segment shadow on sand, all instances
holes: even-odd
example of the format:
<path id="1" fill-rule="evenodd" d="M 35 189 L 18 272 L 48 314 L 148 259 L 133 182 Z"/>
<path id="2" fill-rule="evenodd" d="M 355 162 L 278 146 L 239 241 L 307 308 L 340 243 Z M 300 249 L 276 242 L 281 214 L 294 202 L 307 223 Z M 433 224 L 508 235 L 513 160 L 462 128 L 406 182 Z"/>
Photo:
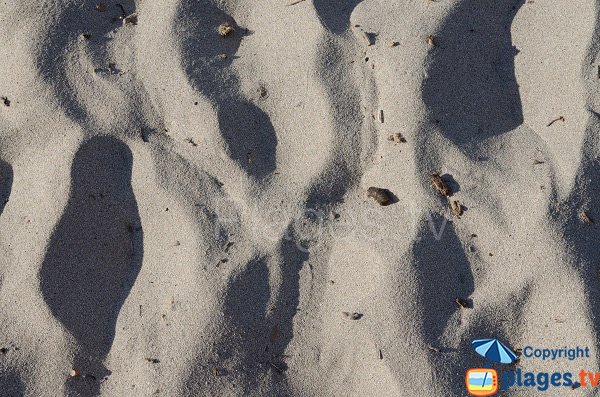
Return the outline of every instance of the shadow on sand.
<path id="1" fill-rule="evenodd" d="M 423 84 L 422 92 L 424 102 L 430 112 L 430 117 L 438 123 L 443 135 L 456 144 L 477 143 L 483 140 L 509 131 L 519 126 L 523 121 L 522 108 L 514 68 L 514 60 L 517 50 L 513 47 L 510 28 L 513 20 L 524 0 L 484 0 L 475 2 L 471 1 L 462 1 L 449 15 L 437 35 L 438 46 L 430 50 L 431 63 L 427 71 L 428 77 Z"/>
<path id="2" fill-rule="evenodd" d="M 112 346 L 117 318 L 122 305 L 129 293 L 140 270 L 143 254 L 143 238 L 136 200 L 131 186 L 132 154 L 124 143 L 111 137 L 97 136 L 84 143 L 77 152 L 71 170 L 72 181 L 70 195 L 65 211 L 55 230 L 48 247 L 39 277 L 42 294 L 53 315 L 59 320 L 75 339 L 78 345 L 73 367 L 81 372 L 82 377 L 68 380 L 69 390 L 87 396 L 96 395 L 99 391 L 99 381 L 110 373 L 102 364 Z"/>

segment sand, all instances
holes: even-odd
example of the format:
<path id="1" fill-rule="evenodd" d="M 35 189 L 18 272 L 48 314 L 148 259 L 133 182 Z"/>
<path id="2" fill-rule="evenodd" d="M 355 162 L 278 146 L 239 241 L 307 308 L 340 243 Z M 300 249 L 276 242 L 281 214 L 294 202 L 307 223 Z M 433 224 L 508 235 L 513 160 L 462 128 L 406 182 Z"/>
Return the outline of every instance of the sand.
<path id="1" fill-rule="evenodd" d="M 599 317 L 600 125 L 598 8 L 592 0 L 467 0 L 347 1 L 307 0 L 290 5 L 283 0 L 120 1 L 12 1 L 0 5 L 0 292 L 0 396 L 465 396 L 465 370 L 486 364 L 469 346 L 475 338 L 498 338 L 512 348 L 590 346 L 592 357 L 574 362 L 524 359 L 518 364 L 525 371 L 597 370 Z M 388 190 L 392 203 L 382 207 L 366 193 L 371 186 Z M 441 195 L 430 185 L 433 173 L 439 173 L 452 192 L 449 198 Z M 543 395 L 563 396 L 566 388 L 553 388 Z M 533 391 L 522 388 L 509 395 L 530 396 Z M 449 203 L 457 200 L 462 213 L 450 211 Z"/>

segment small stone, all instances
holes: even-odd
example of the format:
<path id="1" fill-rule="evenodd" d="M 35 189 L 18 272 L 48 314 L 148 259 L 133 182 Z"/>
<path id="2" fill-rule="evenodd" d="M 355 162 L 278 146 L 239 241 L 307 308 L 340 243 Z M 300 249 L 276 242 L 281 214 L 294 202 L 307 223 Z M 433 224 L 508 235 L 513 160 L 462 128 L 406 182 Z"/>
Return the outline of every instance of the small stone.
<path id="1" fill-rule="evenodd" d="M 72 377 L 76 377 L 80 376 L 80 371 L 79 371 L 76 369 L 71 369 L 69 375 Z"/>
<path id="2" fill-rule="evenodd" d="M 363 316 L 363 314 L 355 312 L 354 313 L 344 312 L 343 311 L 344 316 L 345 316 L 353 320 L 360 320 Z"/>
<path id="3" fill-rule="evenodd" d="M 374 187 L 369 187 L 367 191 L 367 196 L 372 198 L 376 201 L 382 206 L 386 206 L 392 204 L 392 199 L 391 192 L 386 189 Z"/>

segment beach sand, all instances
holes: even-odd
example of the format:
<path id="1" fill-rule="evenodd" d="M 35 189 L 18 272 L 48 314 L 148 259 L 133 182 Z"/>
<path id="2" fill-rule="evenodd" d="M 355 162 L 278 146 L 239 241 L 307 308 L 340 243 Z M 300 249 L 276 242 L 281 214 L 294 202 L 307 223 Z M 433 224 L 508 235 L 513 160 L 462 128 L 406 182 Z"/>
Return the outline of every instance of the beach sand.
<path id="1" fill-rule="evenodd" d="M 598 335 L 600 324 L 600 163 L 600 76 L 598 7 L 592 0 L 511 0 L 301 1 L 194 0 L 8 1 L 0 5 L 0 342 L 0 396 L 465 396 L 465 370 L 488 365 L 470 346 L 474 338 L 498 338 L 511 348 L 589 346 L 591 357 L 575 361 L 520 359 L 522 371 L 599 370 Z M 390 204 L 382 206 L 366 193 L 371 186 L 386 189 Z M 438 174 L 450 190 L 448 197 L 432 187 L 431 175 Z M 544 395 L 563 396 L 570 388 L 549 388 Z M 503 395 L 531 396 L 533 389 L 522 388 Z"/>

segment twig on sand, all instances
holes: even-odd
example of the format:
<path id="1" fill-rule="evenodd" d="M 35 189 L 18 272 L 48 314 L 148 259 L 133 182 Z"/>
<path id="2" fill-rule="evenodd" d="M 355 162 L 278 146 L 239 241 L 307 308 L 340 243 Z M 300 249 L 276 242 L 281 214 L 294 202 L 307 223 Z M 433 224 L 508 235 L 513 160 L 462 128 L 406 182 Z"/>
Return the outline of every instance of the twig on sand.
<path id="1" fill-rule="evenodd" d="M 581 211 L 579 215 L 582 220 L 586 223 L 592 225 L 590 224 L 594 224 L 594 222 L 592 218 L 586 213 L 588 212 L 582 211 Z"/>
<path id="2" fill-rule="evenodd" d="M 547 123 L 547 127 L 551 126 L 553 124 L 558 121 L 563 121 L 564 123 L 565 119 L 563 116 L 561 116 L 553 120 L 548 124 Z"/>
<path id="3" fill-rule="evenodd" d="M 291 3 L 287 4 L 287 6 L 292 6 L 300 3 L 306 0 L 297 0 Z"/>

